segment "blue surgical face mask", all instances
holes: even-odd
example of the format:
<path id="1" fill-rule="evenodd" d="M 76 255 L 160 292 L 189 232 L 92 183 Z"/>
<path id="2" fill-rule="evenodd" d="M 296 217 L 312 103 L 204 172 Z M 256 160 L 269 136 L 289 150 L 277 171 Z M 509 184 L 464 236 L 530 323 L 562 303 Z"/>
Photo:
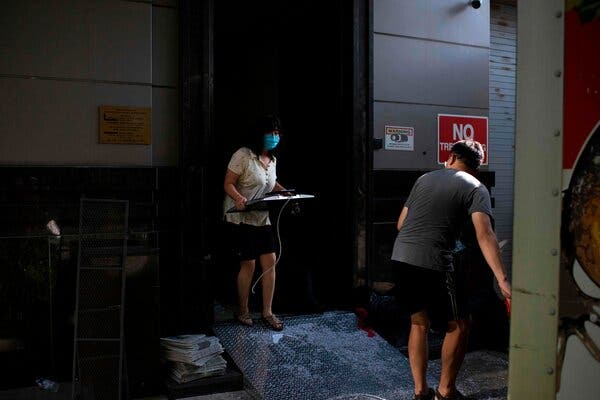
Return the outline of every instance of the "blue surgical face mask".
<path id="1" fill-rule="evenodd" d="M 264 149 L 268 151 L 273 150 L 278 144 L 280 140 L 279 134 L 276 134 L 268 133 L 264 135 Z"/>

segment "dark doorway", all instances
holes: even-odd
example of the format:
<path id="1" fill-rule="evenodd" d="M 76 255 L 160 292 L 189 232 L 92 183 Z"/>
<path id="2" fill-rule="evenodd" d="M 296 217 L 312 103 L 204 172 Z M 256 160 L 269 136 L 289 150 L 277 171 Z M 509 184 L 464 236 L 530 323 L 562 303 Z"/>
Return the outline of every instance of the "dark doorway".
<path id="1" fill-rule="evenodd" d="M 352 2 L 315 0 L 296 2 L 267 0 L 258 2 L 215 2 L 214 39 L 214 125 L 213 146 L 209 184 L 214 195 L 209 201 L 208 215 L 217 232 L 222 224 L 223 178 L 231 154 L 239 147 L 247 126 L 266 113 L 275 113 L 280 116 L 283 127 L 283 146 L 278 162 L 278 180 L 288 188 L 295 188 L 298 192 L 314 194 L 316 198 L 302 203 L 299 216 L 283 211 L 280 226 L 283 254 L 278 266 L 274 308 L 276 312 L 301 312 L 346 305 L 352 288 L 354 243 L 352 189 L 353 175 L 351 102 L 348 98 L 352 81 L 347 81 L 351 71 L 352 27 Z M 237 263 L 227 256 L 227 238 L 221 236 L 212 241 L 217 256 L 215 275 L 216 299 L 234 305 Z M 260 296 L 258 289 L 251 302 L 259 302 Z M 271 220 L 275 225 L 276 213 Z"/>

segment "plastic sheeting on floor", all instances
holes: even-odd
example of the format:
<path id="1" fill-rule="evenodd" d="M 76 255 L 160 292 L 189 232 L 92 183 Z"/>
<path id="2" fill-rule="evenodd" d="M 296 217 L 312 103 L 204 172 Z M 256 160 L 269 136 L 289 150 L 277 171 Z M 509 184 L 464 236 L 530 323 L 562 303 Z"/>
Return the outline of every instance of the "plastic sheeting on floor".
<path id="1" fill-rule="evenodd" d="M 270 330 L 256 320 L 254 327 L 246 327 L 233 322 L 219 323 L 214 329 L 222 344 L 242 371 L 252 388 L 265 400 L 300 399 L 314 400 L 411 399 L 413 395 L 412 380 L 408 359 L 398 350 L 379 336 L 369 337 L 365 331 L 358 329 L 356 315 L 348 312 L 328 312 L 321 314 L 288 317 L 284 318 L 285 328 L 280 333 Z M 479 351 L 468 354 L 459 377 L 459 388 L 464 394 L 473 395 L 480 399 L 500 400 L 506 398 L 508 360 L 505 354 L 493 352 Z M 440 360 L 432 360 L 428 373 L 428 381 L 431 386 L 436 386 L 440 368 Z"/>

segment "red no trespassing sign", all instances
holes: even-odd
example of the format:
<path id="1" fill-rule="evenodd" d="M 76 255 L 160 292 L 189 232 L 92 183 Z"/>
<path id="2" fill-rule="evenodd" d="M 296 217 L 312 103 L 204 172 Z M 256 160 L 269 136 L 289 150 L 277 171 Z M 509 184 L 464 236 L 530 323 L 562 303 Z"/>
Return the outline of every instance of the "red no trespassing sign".
<path id="1" fill-rule="evenodd" d="M 484 152 L 484 158 L 482 164 L 487 166 L 488 162 L 488 118 L 479 116 L 471 116 L 444 114 L 438 114 L 438 163 L 442 164 L 447 161 L 450 154 L 450 149 L 455 142 L 462 140 L 474 140 L 479 142 L 483 146 Z"/>

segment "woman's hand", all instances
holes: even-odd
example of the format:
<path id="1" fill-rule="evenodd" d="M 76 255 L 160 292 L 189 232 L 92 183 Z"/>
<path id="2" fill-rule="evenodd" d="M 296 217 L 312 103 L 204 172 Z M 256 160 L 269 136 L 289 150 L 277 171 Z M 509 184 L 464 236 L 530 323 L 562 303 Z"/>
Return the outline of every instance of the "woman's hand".
<path id="1" fill-rule="evenodd" d="M 245 197 L 240 195 L 241 196 L 237 197 L 234 201 L 236 210 L 240 211 L 245 209 L 247 200 Z"/>

